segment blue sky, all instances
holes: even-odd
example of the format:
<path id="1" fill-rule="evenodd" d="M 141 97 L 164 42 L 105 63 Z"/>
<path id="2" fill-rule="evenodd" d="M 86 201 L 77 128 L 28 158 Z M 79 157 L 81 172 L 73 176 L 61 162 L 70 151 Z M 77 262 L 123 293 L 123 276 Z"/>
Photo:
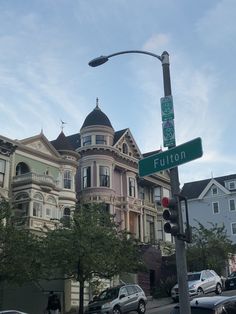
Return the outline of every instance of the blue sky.
<path id="1" fill-rule="evenodd" d="M 141 151 L 146 152 L 158 149 L 162 146 L 162 136 L 160 100 L 163 95 L 162 68 L 159 60 L 145 55 L 133 54 L 114 57 L 105 64 L 96 68 L 89 67 L 87 62 L 96 57 L 124 50 L 145 50 L 160 55 L 165 50 L 169 52 L 172 89 L 175 111 L 176 140 L 178 145 L 198 137 L 202 138 L 204 154 L 202 158 L 178 167 L 181 185 L 185 182 L 236 173 L 236 147 L 235 143 L 236 125 L 236 91 L 235 87 L 236 77 L 236 26 L 236 4 L 235 0 L 79 0 L 0 0 L 0 134 L 15 139 L 23 139 L 40 133 L 41 129 L 49 140 L 55 139 L 60 131 L 60 119 L 67 121 L 63 132 L 67 135 L 78 133 L 86 116 L 95 106 L 97 96 L 101 108 L 110 119 L 115 131 L 129 127 Z"/>

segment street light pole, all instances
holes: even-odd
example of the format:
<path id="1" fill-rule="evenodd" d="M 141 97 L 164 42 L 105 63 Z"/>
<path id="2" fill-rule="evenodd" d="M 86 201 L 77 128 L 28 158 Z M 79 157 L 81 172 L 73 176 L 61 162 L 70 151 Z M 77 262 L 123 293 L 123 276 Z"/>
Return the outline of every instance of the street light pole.
<path id="1" fill-rule="evenodd" d="M 176 261 L 179 292 L 180 314 L 190 314 L 190 308 L 188 287 L 187 280 L 187 268 L 185 246 L 185 242 L 175 237 Z M 99 66 L 106 62 L 112 57 L 123 54 L 133 53 L 137 53 L 149 55 L 156 58 L 160 60 L 162 64 L 163 74 L 164 96 L 172 96 L 171 89 L 171 85 L 169 65 L 169 56 L 168 52 L 164 51 L 161 56 L 152 53 L 147 51 L 137 50 L 130 50 L 126 51 L 123 51 L 111 54 L 107 56 L 101 56 L 90 61 L 89 64 L 90 66 L 95 67 Z M 173 167 L 175 168 L 170 169 L 170 175 L 171 191 L 173 196 L 181 194 L 180 193 L 178 167 Z M 179 208 L 178 211 L 180 228 L 182 228 L 183 222 L 181 208 Z M 174 144 L 171 148 L 176 146 Z"/>

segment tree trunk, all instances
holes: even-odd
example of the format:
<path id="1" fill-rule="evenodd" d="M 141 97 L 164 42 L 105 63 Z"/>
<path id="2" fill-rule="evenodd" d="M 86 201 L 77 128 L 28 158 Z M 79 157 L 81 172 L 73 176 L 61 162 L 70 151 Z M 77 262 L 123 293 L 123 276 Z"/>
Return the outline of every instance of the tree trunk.
<path id="1" fill-rule="evenodd" d="M 79 314 L 83 314 L 84 310 L 84 281 L 80 281 L 79 284 L 80 284 L 79 295 Z"/>

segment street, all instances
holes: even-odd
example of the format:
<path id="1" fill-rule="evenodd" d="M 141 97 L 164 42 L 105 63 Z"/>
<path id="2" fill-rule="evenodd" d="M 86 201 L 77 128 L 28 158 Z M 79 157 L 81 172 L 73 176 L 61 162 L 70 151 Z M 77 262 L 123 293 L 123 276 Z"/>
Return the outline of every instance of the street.
<path id="1" fill-rule="evenodd" d="M 176 303 L 173 302 L 173 303 L 163 306 L 156 308 L 150 309 L 145 312 L 148 314 L 152 314 L 156 313 L 161 314 L 170 314 L 171 309 L 175 306 Z M 236 295 L 236 290 L 231 290 L 227 291 L 224 291 L 222 294 L 222 295 L 227 296 L 232 296 Z M 211 293 L 206 295 L 204 296 L 211 296 L 216 295 L 213 293 Z"/>

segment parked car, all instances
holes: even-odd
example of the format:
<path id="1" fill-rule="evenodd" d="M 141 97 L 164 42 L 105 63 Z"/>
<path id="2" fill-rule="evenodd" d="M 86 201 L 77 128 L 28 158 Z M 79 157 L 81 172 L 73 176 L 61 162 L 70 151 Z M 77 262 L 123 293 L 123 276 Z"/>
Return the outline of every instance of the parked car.
<path id="1" fill-rule="evenodd" d="M 191 312 L 191 314 L 232 314 L 236 313 L 236 296 L 231 297 L 227 296 L 210 296 L 212 297 L 207 297 L 195 298 L 190 302 Z M 172 310 L 170 314 L 179 314 L 180 312 L 179 308 L 179 304 L 172 309 Z"/>
<path id="2" fill-rule="evenodd" d="M 202 295 L 207 293 L 214 292 L 217 294 L 221 294 L 222 292 L 222 282 L 220 276 L 218 276 L 214 270 L 203 270 L 201 271 L 188 273 L 188 281 L 189 295 L 190 297 L 198 295 Z M 174 301 L 178 301 L 179 297 L 178 284 L 176 284 L 171 290 L 171 296 Z"/>
<path id="3" fill-rule="evenodd" d="M 5 311 L 0 311 L 0 314 L 27 314 L 27 313 L 16 310 L 3 310 Z"/>
<path id="4" fill-rule="evenodd" d="M 135 284 L 129 284 L 127 285 L 121 285 L 104 290 L 101 294 L 93 299 L 88 305 L 85 311 L 86 314 L 117 314 L 126 313 L 132 311 L 136 311 L 140 314 L 144 314 L 146 310 L 147 299 L 144 292 L 139 285 Z"/>
<path id="5" fill-rule="evenodd" d="M 232 289 L 236 289 L 236 272 L 233 272 L 226 278 L 225 283 L 225 289 L 228 290 Z"/>

